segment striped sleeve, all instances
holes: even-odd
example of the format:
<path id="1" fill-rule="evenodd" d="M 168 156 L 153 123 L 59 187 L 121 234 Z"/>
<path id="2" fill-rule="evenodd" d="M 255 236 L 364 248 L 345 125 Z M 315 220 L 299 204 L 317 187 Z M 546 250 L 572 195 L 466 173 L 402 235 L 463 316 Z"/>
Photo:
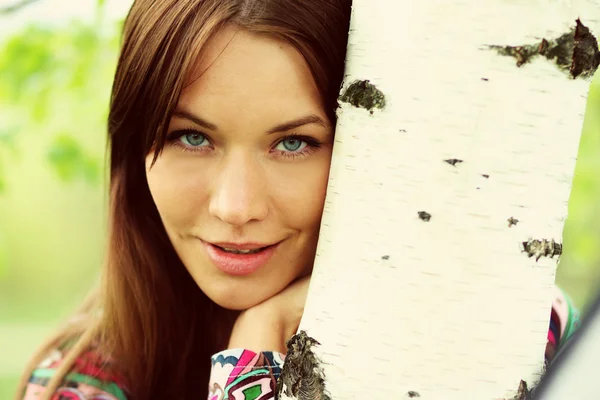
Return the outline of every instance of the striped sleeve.
<path id="1" fill-rule="evenodd" d="M 551 314 L 546 350 L 546 363 L 551 362 L 557 352 L 568 340 L 578 328 L 580 324 L 580 314 L 578 310 L 574 305 L 572 299 L 560 288 L 556 287 L 555 292 L 555 298 L 552 305 Z"/>
<path id="2" fill-rule="evenodd" d="M 209 400 L 233 399 L 274 399 L 278 380 L 285 357 L 282 353 L 266 351 L 258 353 L 245 349 L 230 349 L 215 354 L 212 358 L 212 368 L 209 383 Z"/>
<path id="3" fill-rule="evenodd" d="M 106 367 L 108 363 L 91 350 L 80 355 L 75 361 L 72 371 L 66 375 L 60 387 L 53 393 L 52 400 L 72 399 L 101 400 L 128 400 L 122 381 L 116 376 L 107 372 Z M 47 385 L 60 366 L 64 358 L 65 354 L 59 350 L 55 350 L 51 355 L 34 370 L 25 388 L 23 400 L 40 400 L 45 394 Z"/>

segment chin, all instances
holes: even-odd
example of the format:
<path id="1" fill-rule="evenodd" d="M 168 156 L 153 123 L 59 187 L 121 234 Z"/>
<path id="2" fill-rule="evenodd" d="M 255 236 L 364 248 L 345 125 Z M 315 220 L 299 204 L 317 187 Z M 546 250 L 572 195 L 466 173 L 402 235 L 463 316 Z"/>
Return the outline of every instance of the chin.
<path id="1" fill-rule="evenodd" d="M 213 300 L 216 304 L 225 309 L 233 311 L 244 311 L 253 307 L 258 304 L 260 304 L 260 302 L 254 303 L 243 301 L 237 302 L 227 299 L 224 301 L 219 301 Z"/>
<path id="2" fill-rule="evenodd" d="M 217 291 L 213 290 L 205 291 L 206 295 L 215 303 L 221 307 L 229 310 L 238 311 L 243 311 L 251 308 L 263 302 L 273 296 L 276 293 L 258 293 L 249 288 L 249 290 L 241 290 L 233 288 Z"/>

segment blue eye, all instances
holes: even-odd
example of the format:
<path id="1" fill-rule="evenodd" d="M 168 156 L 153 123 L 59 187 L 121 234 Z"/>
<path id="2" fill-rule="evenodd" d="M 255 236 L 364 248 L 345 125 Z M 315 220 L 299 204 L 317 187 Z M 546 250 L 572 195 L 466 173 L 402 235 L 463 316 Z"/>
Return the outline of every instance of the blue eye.
<path id="1" fill-rule="evenodd" d="M 198 132 L 189 132 L 191 133 L 186 133 L 181 136 L 180 135 L 180 140 L 186 145 L 190 146 L 191 147 L 200 147 L 204 142 L 208 142 L 206 137 L 202 134 Z"/>
<path id="2" fill-rule="evenodd" d="M 278 145 L 276 149 L 281 151 L 296 152 L 303 149 L 308 145 L 306 141 L 293 137 L 289 137 L 282 140 Z M 279 148 L 283 145 L 283 149 Z"/>

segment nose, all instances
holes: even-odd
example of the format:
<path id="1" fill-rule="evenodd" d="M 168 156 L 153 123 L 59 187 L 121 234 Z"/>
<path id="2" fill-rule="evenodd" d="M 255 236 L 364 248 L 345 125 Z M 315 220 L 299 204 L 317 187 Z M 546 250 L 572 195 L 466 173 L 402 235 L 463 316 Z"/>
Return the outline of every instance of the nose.
<path id="1" fill-rule="evenodd" d="M 219 167 L 219 172 L 215 177 L 209 205 L 209 213 L 213 216 L 228 224 L 235 226 L 241 226 L 254 220 L 264 220 L 269 212 L 268 197 L 265 179 L 264 168 L 257 159 L 252 161 L 252 157 L 238 153 L 226 156 Z"/>

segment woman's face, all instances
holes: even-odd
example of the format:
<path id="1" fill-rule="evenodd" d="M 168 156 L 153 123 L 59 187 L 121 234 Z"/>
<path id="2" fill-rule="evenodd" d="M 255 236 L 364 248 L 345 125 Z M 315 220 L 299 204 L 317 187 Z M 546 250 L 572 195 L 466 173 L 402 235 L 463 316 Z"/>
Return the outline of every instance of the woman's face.
<path id="1" fill-rule="evenodd" d="M 151 168 L 152 154 L 147 156 L 147 178 L 150 190 L 166 230 L 177 253 L 199 287 L 216 303 L 230 309 L 247 309 L 275 295 L 297 278 L 310 273 L 315 252 L 328 177 L 333 141 L 333 128 L 327 118 L 315 83 L 304 59 L 292 46 L 283 41 L 227 26 L 208 43 L 191 74 L 169 126 L 169 140 L 155 164 Z"/>

